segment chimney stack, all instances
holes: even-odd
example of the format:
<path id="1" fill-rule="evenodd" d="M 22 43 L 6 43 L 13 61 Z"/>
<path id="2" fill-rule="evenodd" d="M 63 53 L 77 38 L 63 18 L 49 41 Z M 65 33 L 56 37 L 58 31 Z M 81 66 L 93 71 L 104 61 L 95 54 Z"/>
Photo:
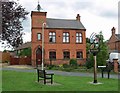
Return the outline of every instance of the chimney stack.
<path id="1" fill-rule="evenodd" d="M 112 31 L 112 35 L 115 34 L 116 30 L 114 26 L 111 30 Z"/>
<path id="2" fill-rule="evenodd" d="M 78 21 L 80 21 L 80 15 L 78 13 L 76 19 Z"/>

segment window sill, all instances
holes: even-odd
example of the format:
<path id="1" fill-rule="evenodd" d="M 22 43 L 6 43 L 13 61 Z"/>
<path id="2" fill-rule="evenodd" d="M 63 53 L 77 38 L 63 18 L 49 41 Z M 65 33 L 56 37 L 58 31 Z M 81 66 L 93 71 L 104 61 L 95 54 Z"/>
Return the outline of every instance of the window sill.
<path id="1" fill-rule="evenodd" d="M 82 58 L 75 58 L 78 60 L 85 60 Z"/>
<path id="2" fill-rule="evenodd" d="M 63 44 L 70 44 L 70 42 L 63 42 Z"/>
<path id="3" fill-rule="evenodd" d="M 82 43 L 75 43 L 78 44 L 84 44 Z"/>
<path id="4" fill-rule="evenodd" d="M 41 40 L 37 40 L 37 42 L 43 41 Z"/>

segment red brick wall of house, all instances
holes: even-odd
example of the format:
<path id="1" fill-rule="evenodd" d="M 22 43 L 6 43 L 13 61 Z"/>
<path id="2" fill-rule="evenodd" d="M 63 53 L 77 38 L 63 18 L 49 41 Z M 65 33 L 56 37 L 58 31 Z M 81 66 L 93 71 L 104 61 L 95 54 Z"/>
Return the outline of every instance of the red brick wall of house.
<path id="1" fill-rule="evenodd" d="M 112 34 L 107 44 L 109 48 L 110 52 L 114 50 L 118 50 L 120 53 L 120 40 L 119 42 L 115 34 L 115 28 L 114 31 L 112 27 L 111 31 L 112 29 Z"/>
<path id="2" fill-rule="evenodd" d="M 120 52 L 120 40 L 116 42 L 116 47 L 119 52 Z"/>
<path id="3" fill-rule="evenodd" d="M 49 64 L 50 63 L 49 60 L 49 51 L 54 50 L 56 51 L 56 58 L 57 60 L 52 62 L 56 65 L 67 63 L 68 63 L 69 59 L 68 61 L 64 60 L 63 59 L 63 51 L 66 50 L 70 51 L 70 58 L 76 58 L 76 51 L 83 51 L 83 59 L 86 59 L 86 31 L 84 30 L 74 30 L 68 29 L 70 30 L 66 29 L 45 29 L 44 32 L 44 38 L 45 36 L 44 40 L 45 44 L 44 42 L 45 52 L 45 62 Z M 40 17 L 42 17 L 45 23 L 46 21 L 46 12 L 43 12 L 43 14 L 39 12 L 40 13 L 35 13 L 35 15 L 33 11 L 32 14 L 32 40 L 31 38 L 32 42 L 32 65 L 35 66 L 36 64 L 36 51 L 39 45 L 40 45 L 41 48 L 42 44 L 41 46 L 42 42 L 37 40 L 37 33 L 42 33 L 42 29 L 41 26 L 42 22 L 37 23 L 37 22 L 40 18 L 41 21 Z M 70 36 L 70 43 L 66 44 L 63 44 L 63 32 L 69 32 Z M 56 43 L 49 43 L 49 32 L 53 32 L 51 31 L 56 32 Z M 76 44 L 76 32 L 81 32 L 83 37 L 83 43 L 81 44 Z M 79 60 L 78 63 L 81 64 L 85 63 L 85 60 Z"/>

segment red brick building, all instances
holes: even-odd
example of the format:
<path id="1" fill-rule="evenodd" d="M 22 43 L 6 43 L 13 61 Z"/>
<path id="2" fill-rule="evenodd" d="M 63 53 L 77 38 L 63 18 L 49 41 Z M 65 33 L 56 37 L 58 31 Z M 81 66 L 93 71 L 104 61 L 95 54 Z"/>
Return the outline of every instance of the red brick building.
<path id="1" fill-rule="evenodd" d="M 109 38 L 107 45 L 108 43 L 109 51 L 111 52 L 115 51 L 120 53 L 120 34 L 116 34 L 116 29 L 114 27 L 110 30 L 112 31 L 112 36 L 111 34 L 110 40 Z"/>
<path id="2" fill-rule="evenodd" d="M 42 27 L 44 23 L 46 24 L 44 28 L 44 64 L 50 64 L 51 59 L 52 60 L 52 64 L 57 65 L 68 63 L 70 59 L 74 58 L 77 59 L 78 64 L 84 64 L 86 59 L 86 30 L 82 23 L 81 22 L 79 14 L 77 14 L 77 16 L 74 20 L 70 19 L 59 19 L 47 18 L 47 12 L 33 11 L 31 13 L 31 19 L 32 23 L 31 27 L 32 33 L 32 65 L 35 66 L 36 66 L 36 63 L 39 64 L 43 63 L 42 62 Z"/>

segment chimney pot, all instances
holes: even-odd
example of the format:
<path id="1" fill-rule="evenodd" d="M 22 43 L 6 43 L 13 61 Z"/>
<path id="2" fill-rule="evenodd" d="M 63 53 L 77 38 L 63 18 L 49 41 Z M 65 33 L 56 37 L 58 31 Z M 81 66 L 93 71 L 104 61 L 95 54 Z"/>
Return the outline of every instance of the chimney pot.
<path id="1" fill-rule="evenodd" d="M 116 29 L 115 28 L 114 26 L 111 30 L 113 35 L 114 34 L 115 34 Z"/>
<path id="2" fill-rule="evenodd" d="M 78 13 L 76 19 L 78 21 L 80 21 L 80 15 Z"/>

